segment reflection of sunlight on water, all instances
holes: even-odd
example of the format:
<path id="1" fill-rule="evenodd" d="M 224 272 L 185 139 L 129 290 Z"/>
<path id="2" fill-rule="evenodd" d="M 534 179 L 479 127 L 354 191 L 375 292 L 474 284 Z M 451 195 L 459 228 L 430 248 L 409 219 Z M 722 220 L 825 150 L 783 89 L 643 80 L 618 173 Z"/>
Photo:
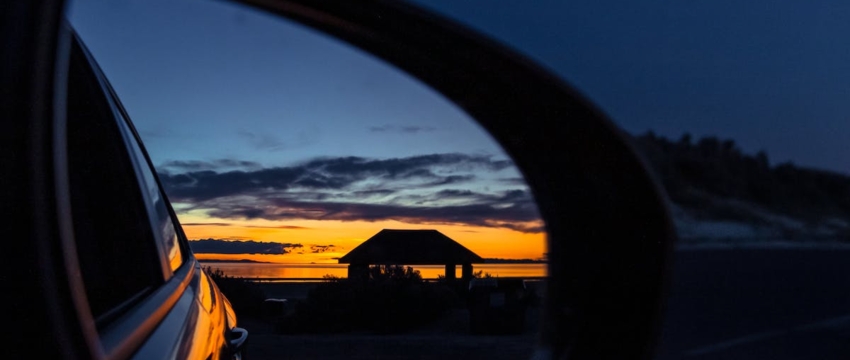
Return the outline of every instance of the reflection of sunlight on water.
<path id="1" fill-rule="evenodd" d="M 266 264 L 222 262 L 206 263 L 202 265 L 220 269 L 230 276 L 254 278 L 322 278 L 325 274 L 340 277 L 347 277 L 347 264 Z M 494 276 L 507 277 L 541 277 L 546 275 L 546 264 L 542 263 L 532 264 L 474 264 L 474 272 L 482 271 Z M 412 267 L 416 270 L 419 270 L 424 279 L 434 279 L 444 274 L 444 266 L 421 265 Z M 459 266 L 455 273 L 460 276 Z"/>

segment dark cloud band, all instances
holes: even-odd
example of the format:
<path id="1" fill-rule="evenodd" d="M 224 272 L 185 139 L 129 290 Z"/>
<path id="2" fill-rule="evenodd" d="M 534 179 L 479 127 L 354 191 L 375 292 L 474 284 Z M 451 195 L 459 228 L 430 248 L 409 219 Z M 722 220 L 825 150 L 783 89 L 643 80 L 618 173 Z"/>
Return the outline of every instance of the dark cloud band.
<path id="1" fill-rule="evenodd" d="M 386 159 L 372 159 L 356 157 L 321 158 L 286 167 L 218 172 L 211 170 L 188 171 L 180 173 L 161 172 L 160 177 L 171 200 L 188 205 L 181 211 L 204 210 L 210 216 L 221 219 L 315 220 L 362 221 L 380 221 L 391 220 L 420 224 L 453 224 L 507 228 L 524 232 L 542 232 L 543 228 L 534 201 L 524 185 L 513 186 L 518 188 L 496 192 L 482 192 L 455 187 L 466 185 L 487 189 L 476 184 L 476 174 L 499 171 L 514 166 L 510 161 L 494 159 L 488 156 L 448 153 Z"/>
<path id="2" fill-rule="evenodd" d="M 211 239 L 191 240 L 189 243 L 193 252 L 198 253 L 235 254 L 255 254 L 278 255 L 287 254 L 291 252 L 295 249 L 303 248 L 303 244 L 289 243 L 259 242 L 251 240 L 247 241 L 240 241 L 209 238 Z"/>

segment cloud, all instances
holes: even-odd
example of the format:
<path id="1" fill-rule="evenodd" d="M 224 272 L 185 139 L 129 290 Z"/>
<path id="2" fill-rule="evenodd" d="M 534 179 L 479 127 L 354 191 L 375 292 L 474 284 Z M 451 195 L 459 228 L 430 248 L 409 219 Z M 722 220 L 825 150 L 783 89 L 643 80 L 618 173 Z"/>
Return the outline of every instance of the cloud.
<path id="1" fill-rule="evenodd" d="M 282 139 L 270 134 L 259 134 L 248 131 L 241 131 L 237 133 L 244 138 L 254 147 L 260 150 L 268 150 L 272 151 L 285 149 L 286 145 Z"/>
<path id="2" fill-rule="evenodd" d="M 279 229 L 302 230 L 311 228 L 307 227 L 298 226 L 290 225 L 263 226 L 255 225 L 236 225 L 229 223 L 217 222 L 212 223 L 181 223 L 182 226 L 216 226 L 223 227 L 238 226 L 248 228 L 260 228 Z"/>
<path id="3" fill-rule="evenodd" d="M 452 172 L 475 170 L 498 171 L 514 165 L 508 160 L 493 160 L 490 156 L 449 153 L 386 159 L 371 159 L 358 157 L 319 158 L 289 167 L 279 167 L 254 170 L 237 170 L 220 172 L 204 169 L 180 173 L 160 172 L 160 178 L 169 196 L 175 201 L 201 201 L 221 197 L 268 192 L 279 192 L 293 189 L 324 190 L 341 190 L 366 180 L 381 181 L 412 181 L 411 186 L 427 187 L 461 183 L 474 180 L 475 176 L 471 174 L 457 175 Z M 437 169 L 447 174 L 436 173 Z"/>
<path id="4" fill-rule="evenodd" d="M 190 240 L 189 243 L 191 248 L 194 253 L 238 254 L 265 254 L 278 255 L 287 254 L 293 251 L 293 249 L 303 248 L 303 245 L 291 243 L 259 242 L 251 240 L 245 241 L 239 241 L 220 239 L 211 239 Z"/>
<path id="5" fill-rule="evenodd" d="M 265 199 L 261 202 L 235 204 L 228 202 L 222 203 L 214 201 L 206 202 L 200 206 L 209 210 L 208 215 L 219 218 L 242 219 L 290 220 L 297 219 L 351 221 L 383 221 L 390 220 L 418 224 L 455 224 L 477 226 L 509 228 L 516 231 L 537 233 L 544 231 L 535 204 L 527 193 L 521 190 L 508 192 L 502 196 L 468 195 L 476 202 L 471 204 L 438 206 L 409 206 L 405 205 L 334 202 L 309 202 L 279 198 Z"/>
<path id="6" fill-rule="evenodd" d="M 379 126 L 372 126 L 367 129 L 372 132 L 379 132 L 383 133 L 386 132 L 408 134 L 413 134 L 421 132 L 428 132 L 437 130 L 435 127 L 423 126 L 401 126 L 386 124 Z"/>
<path id="7" fill-rule="evenodd" d="M 345 250 L 332 244 L 328 245 L 312 244 L 306 246 L 299 243 L 287 243 L 265 242 L 256 241 L 252 240 L 242 241 L 223 239 L 209 239 L 190 240 L 189 243 L 193 252 L 198 253 L 229 254 L 252 254 L 275 255 L 281 255 L 293 253 L 304 254 L 306 248 L 309 248 L 309 252 L 315 254 Z"/>
<path id="8" fill-rule="evenodd" d="M 296 226 L 290 225 L 268 226 L 264 226 L 247 225 L 242 227 L 253 228 L 258 228 L 279 229 L 300 230 L 302 230 L 311 229 L 308 227 Z"/>
<path id="9" fill-rule="evenodd" d="M 287 139 L 285 140 L 280 137 L 273 134 L 265 133 L 260 133 L 244 130 L 238 132 L 238 135 L 245 139 L 252 146 L 257 150 L 268 151 L 278 151 L 302 147 L 317 143 L 320 137 L 320 132 L 318 126 L 312 125 L 305 128 L 297 129 L 290 133 L 287 133 Z"/>
<path id="10" fill-rule="evenodd" d="M 484 195 L 474 192 L 470 190 L 444 189 L 440 191 L 435 194 L 436 197 L 441 198 L 474 198 L 472 199 L 480 198 Z"/>
<path id="11" fill-rule="evenodd" d="M 382 197 L 391 195 L 397 192 L 396 190 L 386 189 L 373 189 L 369 190 L 363 190 L 355 191 L 350 194 L 356 197 L 370 197 L 377 196 Z"/>
<path id="12" fill-rule="evenodd" d="M 239 169 L 250 170 L 254 170 L 262 168 L 261 164 L 256 162 L 227 159 L 218 159 L 220 160 L 206 161 L 193 160 L 189 161 L 176 160 L 168 161 L 156 168 L 161 172 L 184 172 L 199 171 L 222 170 Z"/>
<path id="13" fill-rule="evenodd" d="M 317 158 L 290 166 L 249 170 L 236 170 L 220 172 L 209 170 L 188 171 L 183 173 L 161 173 L 160 177 L 171 200 L 180 203 L 182 212 L 201 210 L 211 217 L 221 219 L 263 219 L 275 221 L 301 220 L 374 221 L 392 220 L 416 224 L 450 224 L 507 228 L 524 232 L 542 232 L 543 228 L 535 203 L 525 185 L 492 191 L 486 186 L 482 186 L 477 179 L 513 166 L 510 161 L 494 159 L 490 156 L 448 153 L 385 159 L 375 159 L 356 157 Z"/>
<path id="14" fill-rule="evenodd" d="M 434 181 L 427 183 L 426 186 L 436 186 L 454 184 L 472 181 L 476 177 L 473 175 L 453 175 L 449 176 L 446 176 Z"/>
<path id="15" fill-rule="evenodd" d="M 527 184 L 524 178 L 520 177 L 512 177 L 510 178 L 501 178 L 497 180 L 505 184 L 516 185 L 523 185 L 521 186 L 527 185 Z"/>
<path id="16" fill-rule="evenodd" d="M 312 253 L 316 253 L 333 252 L 338 250 L 336 246 L 332 245 L 311 245 L 310 248 Z"/>

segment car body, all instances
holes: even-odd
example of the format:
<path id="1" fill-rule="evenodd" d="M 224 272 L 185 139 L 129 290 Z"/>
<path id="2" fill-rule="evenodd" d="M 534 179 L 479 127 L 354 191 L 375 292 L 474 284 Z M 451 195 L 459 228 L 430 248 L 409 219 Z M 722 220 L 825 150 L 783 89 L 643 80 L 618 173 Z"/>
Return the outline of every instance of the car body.
<path id="1" fill-rule="evenodd" d="M 67 177 L 67 206 L 61 214 L 70 226 L 67 234 L 70 241 L 63 248 L 60 274 L 65 275 L 75 311 L 88 347 L 86 356 L 111 358 L 193 358 L 216 359 L 241 358 L 248 332 L 237 326 L 237 318 L 230 303 L 193 256 L 178 220 L 161 186 L 145 149 L 128 116 L 108 82 L 80 39 L 66 23 L 61 30 L 67 34 L 67 57 L 61 60 L 67 64 L 67 92 L 64 123 L 53 123 L 64 131 L 65 136 L 54 139 L 63 149 L 57 156 L 58 165 Z"/>
<path id="2" fill-rule="evenodd" d="M 54 358 L 220 358 L 239 355 L 246 339 L 225 299 L 198 266 L 139 139 L 110 86 L 72 31 L 62 24 L 64 5 L 60 0 L 12 2 L 1 14 L 0 39 L 4 40 L 3 65 L 0 69 L 0 112 L 9 120 L 0 136 L 5 156 L 0 156 L 2 223 L 9 231 L 25 234 L 22 241 L 7 241 L 8 261 L 2 262 L 3 286 L 9 299 L 7 320 L 14 332 L 3 349 L 8 355 Z M 404 3 L 393 1 L 350 2 L 249 0 L 244 3 L 307 25 L 342 39 L 408 72 L 463 108 L 503 146 L 528 181 L 547 227 L 549 268 L 538 349 L 539 358 L 649 358 L 653 355 L 663 303 L 668 255 L 675 236 L 662 190 L 626 137 L 604 115 L 554 76 L 523 57 L 453 23 Z M 130 237 L 148 239 L 140 242 L 126 241 Z"/>

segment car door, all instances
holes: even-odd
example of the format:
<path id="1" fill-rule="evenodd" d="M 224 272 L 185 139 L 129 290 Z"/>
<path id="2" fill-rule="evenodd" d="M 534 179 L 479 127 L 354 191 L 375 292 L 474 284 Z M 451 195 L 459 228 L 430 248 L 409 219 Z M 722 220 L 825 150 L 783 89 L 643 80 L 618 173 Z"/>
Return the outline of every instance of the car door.
<path id="1" fill-rule="evenodd" d="M 73 223 L 77 257 L 89 309 L 95 324 L 101 351 L 110 358 L 169 358 L 218 358 L 230 355 L 228 341 L 236 321 L 227 302 L 191 255 L 186 238 L 157 178 L 144 147 L 113 90 L 80 40 L 74 34 L 71 43 L 68 83 L 67 152 Z M 246 333 L 237 329 L 242 341 Z"/>

